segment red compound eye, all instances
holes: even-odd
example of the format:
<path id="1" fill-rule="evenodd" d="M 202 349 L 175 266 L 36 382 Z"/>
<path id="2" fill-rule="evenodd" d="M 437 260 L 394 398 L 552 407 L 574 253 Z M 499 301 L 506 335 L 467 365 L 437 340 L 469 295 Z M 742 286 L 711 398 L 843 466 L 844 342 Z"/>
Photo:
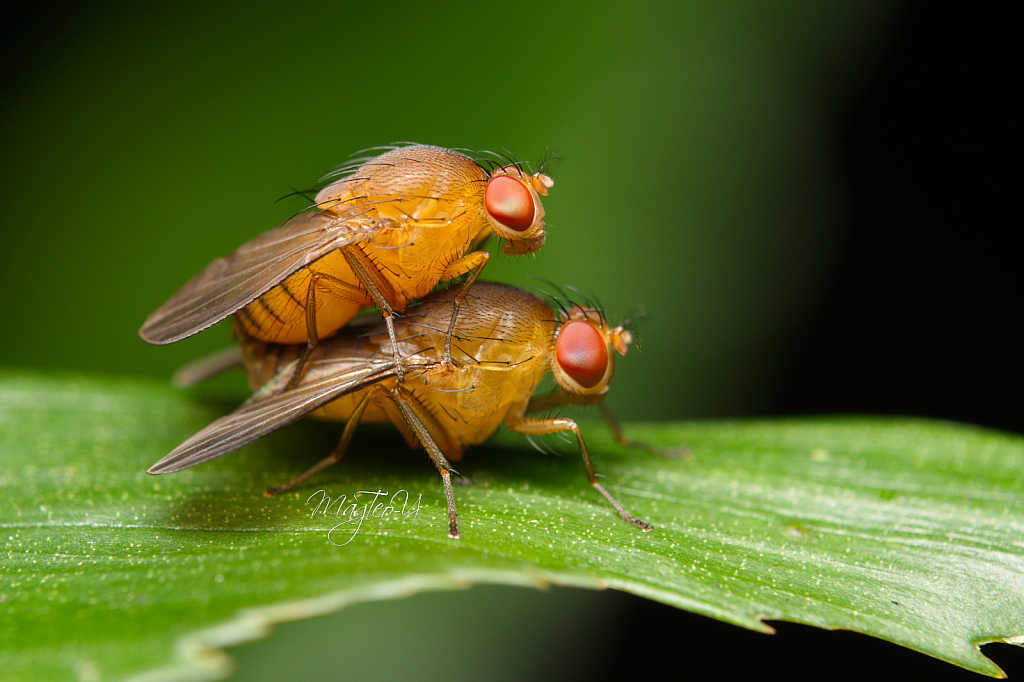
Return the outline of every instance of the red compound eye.
<path id="1" fill-rule="evenodd" d="M 607 346 L 600 333 L 590 323 L 578 320 L 570 322 L 564 326 L 557 340 L 556 356 L 559 366 L 575 381 L 584 388 L 592 388 L 598 384 L 606 373 L 608 362 Z"/>
<path id="2" fill-rule="evenodd" d="M 505 175 L 499 175 L 489 181 L 485 191 L 485 207 L 488 214 L 504 226 L 515 231 L 524 231 L 532 225 L 535 211 L 533 197 L 525 185 L 512 177 Z"/>

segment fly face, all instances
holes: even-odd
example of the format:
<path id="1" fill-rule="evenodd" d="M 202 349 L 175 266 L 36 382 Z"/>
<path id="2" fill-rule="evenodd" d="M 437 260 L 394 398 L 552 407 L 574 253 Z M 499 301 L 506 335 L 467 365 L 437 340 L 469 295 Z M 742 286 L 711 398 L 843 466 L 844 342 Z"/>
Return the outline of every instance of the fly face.
<path id="1" fill-rule="evenodd" d="M 614 357 L 613 350 L 624 356 L 632 340 L 632 333 L 620 327 L 611 328 L 598 311 L 575 306 L 565 315 L 555 335 L 551 366 L 552 372 L 559 386 L 585 402 L 599 402 L 607 392 L 614 372 Z"/>
<path id="2" fill-rule="evenodd" d="M 541 248 L 545 240 L 544 207 L 539 195 L 546 196 L 554 183 L 545 173 L 527 174 L 520 170 L 518 166 L 513 165 L 496 169 L 492 172 L 484 193 L 484 208 L 490 228 L 501 238 L 507 241 L 502 250 L 508 254 L 524 254 L 531 253 Z"/>

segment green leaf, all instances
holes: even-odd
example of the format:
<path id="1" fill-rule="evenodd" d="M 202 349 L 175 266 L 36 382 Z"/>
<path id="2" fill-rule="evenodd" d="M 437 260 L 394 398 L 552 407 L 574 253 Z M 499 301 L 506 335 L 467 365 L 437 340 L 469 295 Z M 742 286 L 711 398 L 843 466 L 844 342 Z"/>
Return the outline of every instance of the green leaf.
<path id="1" fill-rule="evenodd" d="M 226 458 L 177 474 L 149 477 L 144 469 L 235 403 L 215 394 L 185 394 L 144 381 L 0 377 L 0 455 L 2 459 L 0 518 L 7 535 L 0 581 L 2 669 L 15 679 L 114 679 L 150 671 L 154 679 L 215 679 L 228 673 L 230 663 L 220 647 L 266 635 L 271 623 L 335 611 L 349 604 L 480 583 L 612 587 L 765 632 L 764 618 L 865 632 L 985 674 L 1001 672 L 977 648 L 990 640 L 1020 643 L 1024 630 L 1024 443 L 1021 438 L 952 424 L 888 419 L 834 419 L 627 425 L 628 434 L 657 445 L 692 449 L 689 457 L 668 460 L 618 446 L 597 422 L 582 427 L 605 484 L 630 511 L 655 525 L 647 534 L 625 523 L 587 484 L 573 444 L 558 458 L 535 451 L 517 434 L 501 433 L 457 465 L 475 483 L 455 488 L 462 540 L 447 539 L 444 497 L 439 478 L 423 453 L 410 454 L 392 429 L 365 429 L 344 461 L 289 494 L 267 500 L 260 492 L 299 473 L 330 450 L 340 428 L 304 421 Z M 319 490 L 335 499 L 362 490 L 423 496 L 419 514 L 365 520 L 355 534 L 335 513 L 313 513 Z"/>

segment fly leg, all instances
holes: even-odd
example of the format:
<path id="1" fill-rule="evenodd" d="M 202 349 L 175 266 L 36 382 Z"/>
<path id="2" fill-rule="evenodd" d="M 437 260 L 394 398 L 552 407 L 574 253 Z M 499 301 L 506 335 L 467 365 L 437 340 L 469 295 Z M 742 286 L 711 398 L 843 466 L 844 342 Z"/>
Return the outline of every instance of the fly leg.
<path id="1" fill-rule="evenodd" d="M 365 300 L 365 292 L 359 287 L 327 274 L 311 271 L 311 278 L 307 289 L 306 308 L 307 346 L 299 357 L 293 373 L 284 390 L 294 388 L 303 374 L 305 366 L 310 358 L 313 349 L 319 342 L 318 329 L 316 319 L 316 292 L 318 287 L 339 297 L 361 302 Z"/>
<path id="2" fill-rule="evenodd" d="M 688 456 L 690 452 L 687 447 L 670 448 L 660 447 L 627 438 L 624 434 L 617 420 L 602 402 L 596 402 L 600 414 L 616 442 L 621 445 L 638 449 L 665 458 L 680 458 Z M 557 388 L 552 393 L 530 399 L 526 409 L 526 413 L 532 413 L 548 411 L 568 404 L 583 405 L 593 405 L 596 401 L 571 394 L 561 388 Z M 601 395 L 598 400 L 604 399 Z"/>
<path id="3" fill-rule="evenodd" d="M 657 456 L 668 458 L 680 458 L 687 457 L 690 453 L 690 449 L 684 446 L 676 448 L 668 448 L 655 446 L 647 443 L 626 438 L 616 418 L 603 403 L 597 406 L 602 418 L 617 442 L 621 445 L 646 451 Z"/>
<path id="4" fill-rule="evenodd" d="M 506 422 L 506 426 L 512 430 L 527 435 L 544 435 L 567 431 L 571 431 L 575 434 L 589 483 L 608 501 L 622 518 L 644 531 L 650 531 L 651 525 L 634 517 L 625 510 L 617 501 L 598 481 L 580 430 L 575 421 L 568 418 L 560 418 L 540 419 L 524 417 L 514 417 L 510 415 Z"/>
<path id="5" fill-rule="evenodd" d="M 451 369 L 454 365 L 451 356 L 451 343 L 460 306 L 485 265 L 489 262 L 490 255 L 488 251 L 473 251 L 448 265 L 442 274 L 441 279 L 447 281 L 466 273 L 470 272 L 469 276 L 459 288 L 453 302 L 453 311 L 448 330 L 446 334 L 442 367 Z"/>
<path id="6" fill-rule="evenodd" d="M 343 431 L 340 441 L 331 454 L 297 477 L 280 486 L 266 489 L 263 494 L 267 497 L 272 497 L 286 491 L 303 482 L 320 471 L 341 460 L 361 419 L 364 412 L 375 392 L 371 390 L 367 392 L 352 413 Z"/>
<path id="7" fill-rule="evenodd" d="M 424 446 L 442 478 L 447 501 L 449 520 L 449 537 L 453 539 L 459 539 L 459 535 L 455 503 L 451 480 L 451 472 L 458 474 L 447 460 L 410 403 L 408 391 L 398 384 L 392 391 L 391 395 L 402 414 L 406 422 L 416 434 L 420 441 Z"/>
<path id="8" fill-rule="evenodd" d="M 385 320 L 389 334 L 399 382 L 404 382 L 404 370 L 402 366 L 393 318 L 396 314 L 389 300 L 395 300 L 395 293 L 372 260 L 356 245 L 349 245 L 339 250 L 380 311 Z"/>

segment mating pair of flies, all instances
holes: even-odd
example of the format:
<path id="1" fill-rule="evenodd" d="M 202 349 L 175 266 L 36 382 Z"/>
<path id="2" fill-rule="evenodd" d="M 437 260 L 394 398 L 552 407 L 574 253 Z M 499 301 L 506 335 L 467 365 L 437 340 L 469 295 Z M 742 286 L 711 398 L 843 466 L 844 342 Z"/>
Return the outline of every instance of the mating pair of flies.
<path id="1" fill-rule="evenodd" d="M 589 482 L 625 520 L 646 531 L 651 526 L 628 513 L 598 481 L 579 427 L 571 418 L 537 418 L 529 415 L 568 404 L 601 405 L 614 370 L 614 351 L 624 355 L 632 339 L 629 330 L 610 326 L 595 306 L 546 302 L 525 291 L 506 285 L 476 281 L 490 254 L 474 248 L 492 233 L 502 239 L 504 254 L 531 254 L 545 243 L 542 197 L 554 184 L 542 169 L 533 174 L 513 159 L 490 160 L 435 146 L 392 146 L 379 156 L 359 158 L 330 176 L 338 178 L 318 192 L 312 207 L 210 264 L 146 320 L 139 333 L 146 342 L 163 345 L 193 335 L 232 315 L 241 353 L 193 366 L 180 378 L 190 384 L 238 361 L 244 364 L 254 395 L 234 412 L 213 422 L 151 467 L 148 473 L 161 474 L 188 468 L 236 450 L 304 416 L 347 422 L 334 452 L 293 480 L 265 492 L 280 494 L 341 459 L 359 422 L 393 422 L 412 448 L 422 444 L 441 475 L 447 499 L 450 537 L 459 538 L 451 473 L 467 447 L 483 442 L 504 422 L 509 429 L 531 436 L 571 431 L 575 435 Z M 374 305 L 381 311 L 384 323 L 348 324 L 361 308 Z M 552 372 L 557 388 L 547 396 L 531 397 L 546 372 Z M 464 282 L 430 293 L 439 283 L 465 275 Z M 601 411 L 618 439 L 625 442 L 609 412 Z"/>

